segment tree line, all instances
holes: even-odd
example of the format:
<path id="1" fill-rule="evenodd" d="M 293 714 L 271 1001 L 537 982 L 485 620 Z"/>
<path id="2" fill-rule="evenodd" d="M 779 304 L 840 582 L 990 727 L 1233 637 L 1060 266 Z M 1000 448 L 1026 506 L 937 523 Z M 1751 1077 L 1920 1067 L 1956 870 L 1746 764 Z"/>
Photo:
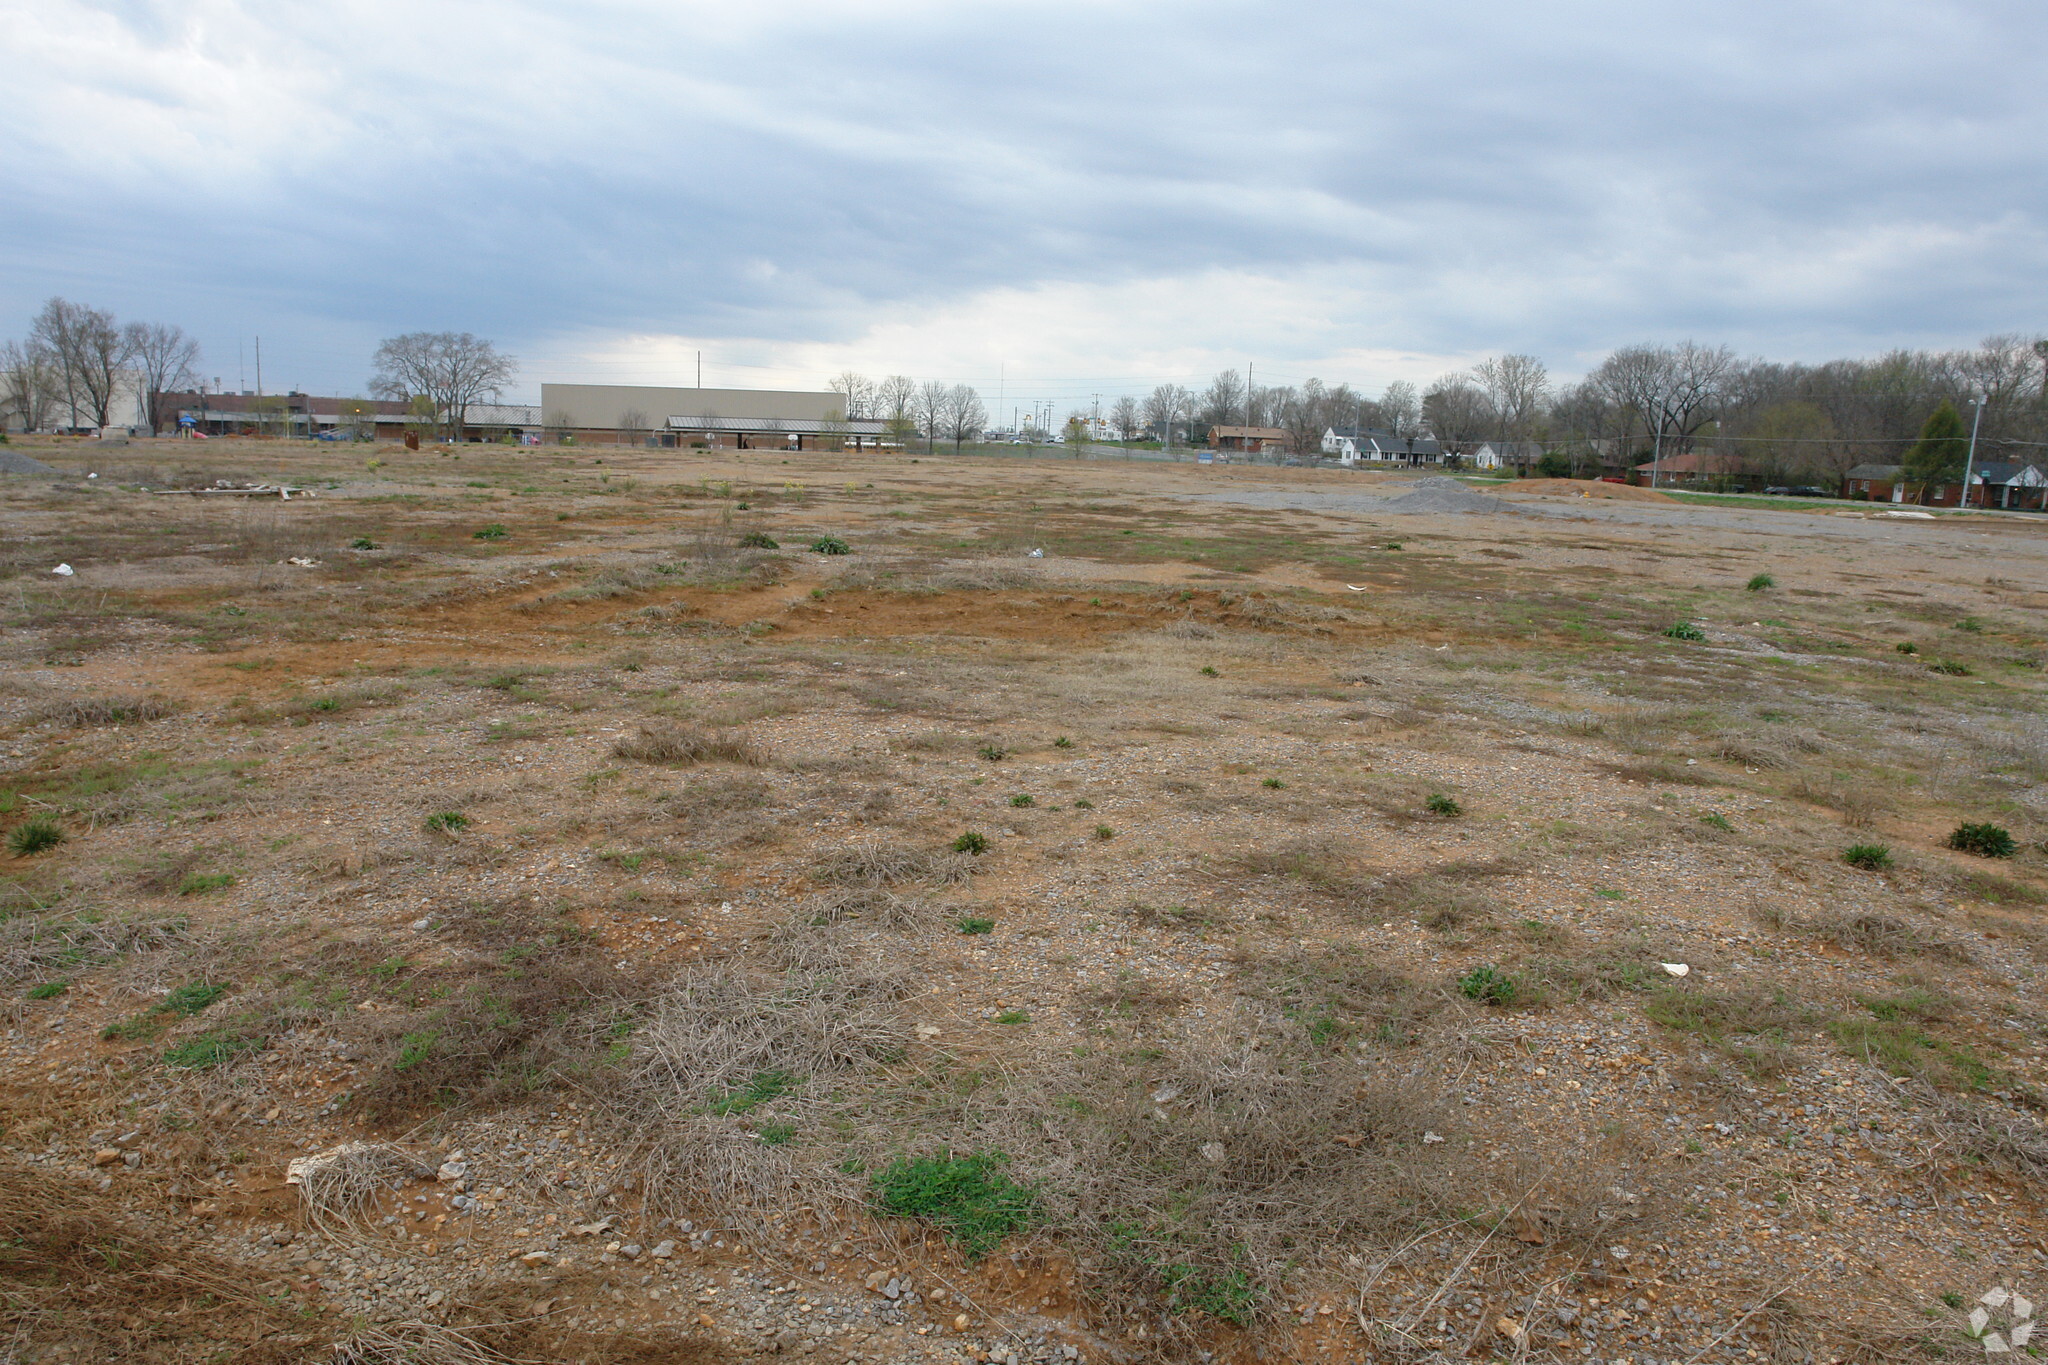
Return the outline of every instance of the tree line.
<path id="1" fill-rule="evenodd" d="M 0 424 L 17 423 L 30 432 L 58 426 L 97 429 L 109 426 L 125 394 L 133 392 L 154 435 L 161 429 L 163 395 L 195 387 L 200 356 L 198 343 L 176 325 L 135 321 L 120 324 L 111 312 L 53 296 L 32 321 L 25 339 L 0 342 Z"/>
<path id="2" fill-rule="evenodd" d="M 1698 451 L 1740 459 L 1749 476 L 1773 483 L 1832 482 L 1858 463 L 1908 464 L 1929 423 L 1944 407 L 1970 415 L 1973 397 L 1983 397 L 1978 446 L 1981 459 L 2048 459 L 2048 338 L 2007 333 L 1959 350 L 1896 350 L 1877 357 L 1789 363 L 1742 357 L 1729 347 L 1695 342 L 1628 345 L 1613 351 L 1580 381 L 1556 383 L 1541 357 L 1505 353 L 1422 386 L 1394 380 L 1373 397 L 1347 383 L 1255 384 L 1243 370 L 1222 370 L 1200 391 L 1172 383 L 1117 397 L 1100 415 L 1117 439 L 1199 443 L 1213 426 L 1277 429 L 1290 451 L 1313 455 L 1327 430 L 1363 427 L 1404 439 L 1428 434 L 1456 454 L 1492 442 L 1511 462 L 1576 477 Z M 850 372 L 833 381 L 850 417 L 878 417 L 930 438 L 965 439 L 987 418 L 973 389 L 895 376 L 876 382 Z M 1070 431 L 1092 422 L 1090 412 L 1069 412 Z"/>

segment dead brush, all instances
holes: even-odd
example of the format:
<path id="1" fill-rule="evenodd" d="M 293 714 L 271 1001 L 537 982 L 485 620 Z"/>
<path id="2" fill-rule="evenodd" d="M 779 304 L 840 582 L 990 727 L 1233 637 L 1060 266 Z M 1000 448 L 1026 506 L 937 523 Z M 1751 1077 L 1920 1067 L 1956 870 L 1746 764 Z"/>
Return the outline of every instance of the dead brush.
<path id="1" fill-rule="evenodd" d="M 77 1361 L 178 1362 L 233 1359 L 240 1365 L 304 1365 L 310 1350 L 344 1328 L 340 1316 L 314 1302 L 301 1306 L 260 1294 L 246 1265 L 217 1260 L 200 1248 L 171 1241 L 155 1226 L 129 1222 L 120 1194 L 103 1196 L 6 1158 L 0 1165 L 0 1331 L 15 1359 L 55 1360 L 62 1354 Z"/>
<path id="2" fill-rule="evenodd" d="M 33 712 L 33 720 L 74 729 L 144 723 L 164 719 L 176 714 L 177 706 L 164 697 L 129 694 L 107 694 L 97 696 L 73 697 L 47 704 Z"/>
<path id="3" fill-rule="evenodd" d="M 395 1145 L 375 1142 L 350 1142 L 316 1155 L 292 1161 L 288 1168 L 285 1182 L 298 1188 L 302 1209 L 311 1225 L 331 1235 L 339 1229 L 352 1228 L 379 1194 L 413 1180 L 428 1178 L 435 1173 L 435 1166 Z"/>
<path id="4" fill-rule="evenodd" d="M 1303 884 L 1325 895 L 1348 900 L 1362 900 L 1370 894 L 1373 883 L 1357 871 L 1348 854 L 1337 840 L 1324 835 L 1288 841 L 1271 848 L 1250 850 L 1237 856 L 1233 861 L 1240 870 L 1253 876 L 1283 878 Z"/>
<path id="5" fill-rule="evenodd" d="M 1875 785 L 1869 782 L 1800 776 L 1787 787 L 1787 796 L 1838 811 L 1845 826 L 1858 829 L 1874 827 L 1878 819 L 1894 810 L 1893 802 Z"/>
<path id="6" fill-rule="evenodd" d="M 793 922 L 815 927 L 854 921 L 898 931 L 917 930 L 933 922 L 938 912 L 929 898 L 913 894 L 906 895 L 878 886 L 857 885 L 841 887 L 809 897 L 800 903 L 792 918 Z"/>
<path id="7" fill-rule="evenodd" d="M 632 761 L 675 766 L 686 766 L 709 762 L 725 762 L 754 767 L 766 766 L 770 760 L 763 750 L 742 735 L 714 733 L 696 726 L 679 723 L 642 726 L 635 735 L 621 738 L 613 747 L 614 756 Z"/>
<path id="8" fill-rule="evenodd" d="M 832 972 L 765 975 L 718 966 L 690 972 L 666 995 L 656 1000 L 634 1040 L 633 1055 L 616 1100 L 621 1125 L 638 1139 L 628 1159 L 641 1173 L 650 1211 L 677 1217 L 694 1201 L 710 1198 L 727 1218 L 755 1223 L 799 1200 L 827 1211 L 852 1209 L 860 1187 L 841 1172 L 813 1162 L 805 1148 L 762 1140 L 749 1113 L 771 1113 L 798 1120 L 814 1115 L 827 1103 L 820 1081 L 844 1086 L 855 1074 L 899 1060 L 914 1039 L 906 1001 L 916 985 L 909 973 L 888 964 L 847 964 Z"/>
<path id="9" fill-rule="evenodd" d="M 1968 954 L 1960 945 L 1944 940 L 1931 939 L 1911 923 L 1895 916 L 1873 911 L 1833 911 L 1800 919 L 1795 924 L 1799 930 L 1849 951 L 1880 957 L 1934 957 L 1952 961 L 1969 961 Z"/>
<path id="10" fill-rule="evenodd" d="M 920 882 L 943 885 L 964 882 L 978 869 L 975 857 L 966 854 L 913 849 L 865 841 L 834 852 L 812 866 L 811 876 L 828 885 L 853 888 L 881 888 L 911 882 Z"/>
<path id="11" fill-rule="evenodd" d="M 465 1330 L 422 1322 L 393 1322 L 360 1326 L 344 1341 L 334 1343 L 331 1365 L 516 1365 L 515 1359 L 489 1347 Z"/>

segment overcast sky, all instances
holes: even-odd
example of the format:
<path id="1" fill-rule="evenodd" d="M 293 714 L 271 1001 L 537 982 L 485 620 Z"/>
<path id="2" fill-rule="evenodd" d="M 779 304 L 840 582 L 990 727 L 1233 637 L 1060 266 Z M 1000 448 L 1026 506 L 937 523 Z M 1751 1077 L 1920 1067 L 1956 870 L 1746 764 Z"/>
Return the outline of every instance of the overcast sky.
<path id="1" fill-rule="evenodd" d="M 19 334 L 49 294 L 188 327 L 205 345 L 208 375 L 253 386 L 253 339 L 263 337 L 265 387 L 361 393 L 377 339 L 407 330 L 471 330 L 519 356 L 525 398 L 545 379 L 689 384 L 701 348 L 707 385 L 816 387 L 842 368 L 946 378 L 1066 405 L 1254 362 L 1260 381 L 1426 379 L 1496 351 L 1528 351 L 1575 375 L 1617 344 L 1696 337 L 1787 360 L 1969 343 L 1990 332 L 2048 329 L 2048 7 L 2039 0 L 1438 0 L 1248 3 L 1141 0 L 575 0 L 185 0 L 0 0 L 10 59 L 0 89 L 0 337 Z"/>

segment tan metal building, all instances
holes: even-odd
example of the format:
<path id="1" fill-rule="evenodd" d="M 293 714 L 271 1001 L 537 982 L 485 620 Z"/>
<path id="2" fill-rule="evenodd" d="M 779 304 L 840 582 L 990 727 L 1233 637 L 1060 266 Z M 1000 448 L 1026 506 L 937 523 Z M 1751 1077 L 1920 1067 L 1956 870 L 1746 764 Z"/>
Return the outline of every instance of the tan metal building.
<path id="1" fill-rule="evenodd" d="M 814 448 L 821 439 L 874 442 L 884 428 L 880 422 L 844 420 L 844 396 L 831 392 L 543 383 L 541 412 L 549 430 L 575 434 L 579 442 L 723 446 L 745 448 Z"/>

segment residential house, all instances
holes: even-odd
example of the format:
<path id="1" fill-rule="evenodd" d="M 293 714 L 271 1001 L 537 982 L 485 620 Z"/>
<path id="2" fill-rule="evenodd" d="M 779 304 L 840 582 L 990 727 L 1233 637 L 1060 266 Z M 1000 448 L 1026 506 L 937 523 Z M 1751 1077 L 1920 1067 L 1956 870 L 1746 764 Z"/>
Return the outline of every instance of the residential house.
<path id="1" fill-rule="evenodd" d="M 1740 457 L 1706 452 L 1691 452 L 1641 463 L 1634 467 L 1635 482 L 1640 485 L 1664 487 L 1689 487 L 1726 484 L 1740 479 L 1747 470 Z"/>
<path id="2" fill-rule="evenodd" d="M 1268 427 L 1219 425 L 1208 428 L 1207 442 L 1213 449 L 1257 453 L 1285 448 L 1289 437 L 1284 429 Z"/>
<path id="3" fill-rule="evenodd" d="M 1442 465 L 1448 455 L 1439 441 L 1430 436 L 1402 437 L 1380 429 L 1349 427 L 1326 428 L 1320 444 L 1322 453 L 1335 457 L 1343 464 L 1401 465 L 1405 466 Z"/>
<path id="4" fill-rule="evenodd" d="M 1544 452 L 1537 442 L 1500 440 L 1483 442 L 1479 447 L 1462 457 L 1473 469 L 1496 470 L 1506 468 L 1525 470 L 1532 468 L 1543 458 Z"/>
<path id="5" fill-rule="evenodd" d="M 1976 465 L 1973 471 L 1971 505 L 2012 509 L 2048 510 L 2048 473 L 2033 463 L 1985 462 Z"/>
<path id="6" fill-rule="evenodd" d="M 1875 501 L 1904 501 L 1903 465 L 1868 463 L 1852 467 L 1842 476 L 1841 496 L 1847 499 Z"/>

